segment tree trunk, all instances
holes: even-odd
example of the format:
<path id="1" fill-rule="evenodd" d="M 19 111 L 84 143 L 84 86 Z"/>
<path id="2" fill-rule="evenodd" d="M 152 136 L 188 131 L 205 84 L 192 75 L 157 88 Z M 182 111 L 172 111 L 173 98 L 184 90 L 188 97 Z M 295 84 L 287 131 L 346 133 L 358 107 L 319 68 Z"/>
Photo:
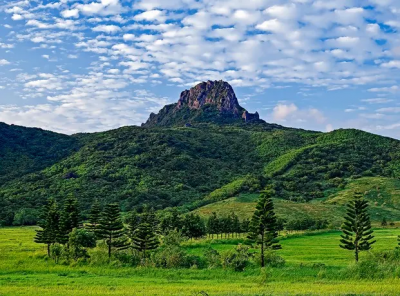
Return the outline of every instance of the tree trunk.
<path id="1" fill-rule="evenodd" d="M 50 256 L 50 245 L 48 242 L 47 247 L 47 252 L 49 258 Z"/>

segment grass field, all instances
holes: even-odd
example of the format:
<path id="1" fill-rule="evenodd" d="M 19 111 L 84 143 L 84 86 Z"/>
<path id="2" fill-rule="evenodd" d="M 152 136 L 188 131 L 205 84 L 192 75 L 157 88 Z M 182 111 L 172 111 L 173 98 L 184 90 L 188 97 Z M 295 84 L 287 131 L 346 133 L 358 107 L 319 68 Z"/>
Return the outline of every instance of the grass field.
<path id="1" fill-rule="evenodd" d="M 34 227 L 0 229 L 0 295 L 350 295 L 400 295 L 400 280 L 396 277 L 379 280 L 345 279 L 354 258 L 351 253 L 340 249 L 338 245 L 339 232 L 326 232 L 304 235 L 297 235 L 286 237 L 281 241 L 283 249 L 278 253 L 288 261 L 284 268 L 267 268 L 264 272 L 255 266 L 240 273 L 222 269 L 178 269 L 172 270 L 148 268 L 134 268 L 121 266 L 114 261 L 105 266 L 92 266 L 84 264 L 71 265 L 57 265 L 51 260 L 45 260 L 45 248 L 32 242 Z M 233 249 L 240 239 L 186 242 L 185 247 L 189 253 L 201 255 L 209 245 L 220 251 Z M 377 240 L 374 250 L 392 250 L 396 244 L 396 238 L 400 233 L 400 229 L 377 229 L 375 232 Z"/>

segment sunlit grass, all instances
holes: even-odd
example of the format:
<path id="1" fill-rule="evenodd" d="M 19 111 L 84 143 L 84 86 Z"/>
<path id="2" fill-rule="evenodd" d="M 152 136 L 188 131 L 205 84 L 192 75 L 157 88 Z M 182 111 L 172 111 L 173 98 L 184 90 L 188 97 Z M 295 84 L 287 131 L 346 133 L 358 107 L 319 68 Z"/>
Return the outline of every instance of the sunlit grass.
<path id="1" fill-rule="evenodd" d="M 325 295 L 351 294 L 366 295 L 376 294 L 381 295 L 400 295 L 400 282 L 396 277 L 377 281 L 345 279 L 342 272 L 349 265 L 354 263 L 352 254 L 338 247 L 339 232 L 326 232 L 313 235 L 295 235 L 281 240 L 283 249 L 278 252 L 288 262 L 284 268 L 267 269 L 263 273 L 255 266 L 241 273 L 220 269 L 177 269 L 171 270 L 148 268 L 135 268 L 118 265 L 112 262 L 106 266 L 92 266 L 85 264 L 73 266 L 67 265 L 57 265 L 51 260 L 46 260 L 46 247 L 33 243 L 34 227 L 0 229 L 0 295 L 201 295 L 203 291 L 210 295 L 286 295 L 290 294 Z M 234 248 L 243 238 L 223 241 L 215 240 L 207 240 L 188 242 L 184 246 L 190 254 L 201 255 L 209 245 L 221 252 Z M 396 246 L 396 238 L 400 233 L 400 229 L 377 229 L 375 233 L 378 241 L 374 247 L 375 250 L 390 250 Z"/>

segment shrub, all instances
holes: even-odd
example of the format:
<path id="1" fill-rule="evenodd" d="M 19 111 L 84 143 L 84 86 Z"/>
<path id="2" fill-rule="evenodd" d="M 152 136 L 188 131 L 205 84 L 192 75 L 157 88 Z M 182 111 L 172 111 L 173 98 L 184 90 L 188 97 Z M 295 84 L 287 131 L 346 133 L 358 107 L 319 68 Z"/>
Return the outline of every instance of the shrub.
<path id="1" fill-rule="evenodd" d="M 208 268 L 213 268 L 221 266 L 221 256 L 218 251 L 212 248 L 213 247 L 208 247 L 205 252 L 204 255 Z"/>
<path id="2" fill-rule="evenodd" d="M 249 252 L 249 247 L 239 244 L 235 249 L 235 250 L 227 252 L 228 253 L 223 254 L 222 259 L 222 266 L 225 268 L 229 268 L 234 270 L 235 271 L 244 271 L 246 267 L 250 265 L 250 261 L 253 256 L 253 254 Z"/>
<path id="3" fill-rule="evenodd" d="M 286 263 L 285 259 L 278 255 L 274 251 L 270 251 L 265 253 L 265 262 L 266 266 L 274 267 L 275 268 L 279 268 L 284 267 L 285 263 Z"/>
<path id="4" fill-rule="evenodd" d="M 90 257 L 87 252 L 87 248 L 92 248 L 96 247 L 96 238 L 94 233 L 89 231 L 85 229 L 81 229 L 75 228 L 69 235 L 69 242 L 70 250 L 71 254 L 76 261 L 79 258 L 88 258 Z"/>

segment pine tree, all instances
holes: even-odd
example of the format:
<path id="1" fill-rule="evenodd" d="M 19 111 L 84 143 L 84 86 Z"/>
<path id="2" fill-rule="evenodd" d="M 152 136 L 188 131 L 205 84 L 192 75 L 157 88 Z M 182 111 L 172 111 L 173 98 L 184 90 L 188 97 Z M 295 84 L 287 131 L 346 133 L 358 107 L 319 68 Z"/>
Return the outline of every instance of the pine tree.
<path id="1" fill-rule="evenodd" d="M 240 222 L 238 217 L 233 211 L 231 214 L 232 227 L 231 230 L 232 228 L 232 233 L 235 233 L 237 238 L 237 234 L 241 232 L 240 228 L 241 228 Z"/>
<path id="2" fill-rule="evenodd" d="M 125 222 L 127 225 L 127 236 L 132 240 L 135 235 L 135 233 L 138 228 L 140 224 L 140 218 L 136 211 L 134 211 L 129 214 Z"/>
<path id="3" fill-rule="evenodd" d="M 143 213 L 141 216 L 141 223 L 146 223 L 150 225 L 154 233 L 160 234 L 161 230 L 159 226 L 159 222 L 155 213 L 154 208 L 150 208 L 146 206 L 144 209 Z"/>
<path id="4" fill-rule="evenodd" d="M 208 218 L 207 223 L 207 230 L 208 234 L 211 234 L 213 240 L 214 237 L 214 234 L 217 234 L 217 230 L 218 218 L 216 213 L 214 211 L 211 216 Z"/>
<path id="5" fill-rule="evenodd" d="M 278 245 L 277 220 L 274 212 L 274 208 L 272 198 L 273 190 L 267 190 L 261 193 L 257 204 L 256 209 L 251 220 L 250 227 L 249 239 L 253 240 L 257 243 L 261 245 L 261 267 L 265 267 L 265 263 L 264 250 L 267 249 L 274 250 L 281 249 L 280 243 Z"/>
<path id="6" fill-rule="evenodd" d="M 121 249 L 126 248 L 128 244 L 127 239 L 125 235 L 125 230 L 123 224 L 121 220 L 120 210 L 118 204 L 108 204 L 105 208 L 101 218 L 97 233 L 100 239 L 105 239 L 108 246 L 108 255 L 110 259 L 111 257 L 113 248 Z"/>
<path id="7" fill-rule="evenodd" d="M 74 228 L 78 228 L 80 225 L 80 215 L 79 211 L 78 202 L 76 198 L 70 195 L 65 201 L 63 209 L 60 216 L 59 231 L 57 242 L 63 244 L 67 244 L 69 239 L 69 233 L 71 233 Z"/>
<path id="8" fill-rule="evenodd" d="M 371 249 L 371 245 L 375 243 L 372 229 L 368 212 L 368 203 L 363 197 L 361 193 L 357 192 L 354 195 L 353 199 L 347 206 L 347 211 L 344 222 L 342 228 L 343 233 L 340 240 L 341 244 L 340 247 L 344 249 L 351 250 L 355 251 L 355 261 L 358 262 L 359 258 L 359 252 L 369 250 Z"/>
<path id="9" fill-rule="evenodd" d="M 153 228 L 149 223 L 145 222 L 139 225 L 137 229 L 134 233 L 134 235 L 131 240 L 132 246 L 132 248 L 137 250 L 143 253 L 143 256 L 145 259 L 146 255 L 146 251 L 152 250 L 157 248 L 159 244 L 159 242 L 158 238 L 154 232 L 153 233 Z"/>
<path id="10" fill-rule="evenodd" d="M 58 234 L 59 224 L 59 214 L 57 206 L 55 199 L 50 198 L 47 203 L 44 207 L 40 218 L 39 225 L 41 228 L 40 230 L 36 230 L 36 235 L 34 239 L 34 242 L 48 245 L 47 246 L 47 252 L 50 257 L 50 246 L 55 243 L 56 243 Z"/>
<path id="11" fill-rule="evenodd" d="M 96 230 L 99 224 L 100 224 L 101 216 L 101 207 L 99 202 L 96 198 L 91 208 L 89 216 L 89 222 L 87 226 L 86 227 L 93 232 L 96 232 Z"/>

